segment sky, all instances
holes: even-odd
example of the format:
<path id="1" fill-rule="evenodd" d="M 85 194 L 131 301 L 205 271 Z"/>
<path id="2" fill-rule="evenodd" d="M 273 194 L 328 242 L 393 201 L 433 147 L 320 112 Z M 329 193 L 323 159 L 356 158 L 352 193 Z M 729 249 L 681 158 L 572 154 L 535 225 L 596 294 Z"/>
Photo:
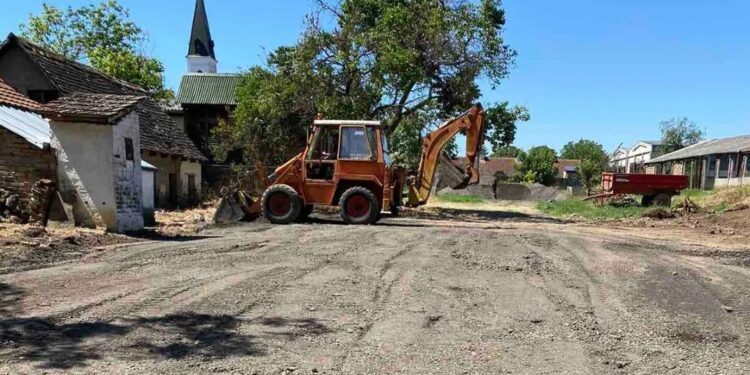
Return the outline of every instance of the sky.
<path id="1" fill-rule="evenodd" d="M 659 140 L 659 121 L 677 117 L 688 117 L 706 131 L 709 139 L 750 133 L 750 0 L 503 0 L 507 21 L 504 39 L 519 55 L 508 79 L 494 89 L 482 81 L 483 104 L 506 101 L 528 107 L 532 120 L 519 126 L 515 145 L 525 148 L 537 145 L 548 145 L 558 150 L 567 142 L 583 138 L 595 140 L 612 152 L 621 143 L 628 147 L 640 140 Z M 221 72 L 235 72 L 263 62 L 266 54 L 278 46 L 293 44 L 302 30 L 304 16 L 314 8 L 313 0 L 205 0 Z M 185 58 L 195 0 L 120 0 L 131 12 L 132 19 L 148 33 L 150 38 L 149 52 L 165 64 L 167 85 L 176 89 L 187 65 Z M 3 4 L 0 16 L 0 35 L 18 31 L 18 24 L 41 10 L 42 0 L 0 0 Z M 45 0 L 58 7 L 87 5 L 93 0 Z"/>

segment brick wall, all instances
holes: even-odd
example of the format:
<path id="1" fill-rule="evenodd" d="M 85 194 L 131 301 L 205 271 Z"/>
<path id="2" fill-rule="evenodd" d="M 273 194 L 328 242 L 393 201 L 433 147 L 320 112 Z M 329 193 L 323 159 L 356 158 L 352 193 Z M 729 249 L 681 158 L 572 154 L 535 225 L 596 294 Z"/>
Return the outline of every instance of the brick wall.
<path id="1" fill-rule="evenodd" d="M 0 174 L 0 187 L 20 196 L 23 207 L 27 206 L 33 184 L 43 178 L 55 180 L 55 161 L 53 153 L 49 150 L 42 150 L 28 142 L 23 138 L 4 128 L 0 127 Z"/>

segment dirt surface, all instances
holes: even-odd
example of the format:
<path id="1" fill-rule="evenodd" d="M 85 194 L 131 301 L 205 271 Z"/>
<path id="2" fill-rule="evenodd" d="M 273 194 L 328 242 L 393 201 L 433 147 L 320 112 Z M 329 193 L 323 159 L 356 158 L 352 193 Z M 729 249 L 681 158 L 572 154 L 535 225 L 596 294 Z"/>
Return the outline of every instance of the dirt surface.
<path id="1" fill-rule="evenodd" d="M 78 260 L 45 268 L 0 275 L 0 373 L 96 373 L 381 374 L 622 373 L 661 374 L 705 373 L 742 374 L 750 367 L 750 269 L 743 266 L 750 253 L 739 247 L 717 249 L 699 238 L 657 237 L 647 229 L 613 228 L 568 223 L 527 213 L 448 208 L 414 217 L 386 218 L 376 226 L 345 226 L 326 217 L 315 216 L 311 223 L 275 227 L 263 222 L 206 230 L 195 236 L 117 246 L 90 253 Z"/>

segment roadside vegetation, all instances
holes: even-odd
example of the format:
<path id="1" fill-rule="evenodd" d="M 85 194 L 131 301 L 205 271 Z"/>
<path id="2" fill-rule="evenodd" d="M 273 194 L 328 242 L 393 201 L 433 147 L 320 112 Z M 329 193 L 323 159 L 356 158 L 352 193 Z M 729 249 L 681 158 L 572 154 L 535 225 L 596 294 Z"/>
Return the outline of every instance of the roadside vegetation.
<path id="1" fill-rule="evenodd" d="M 634 205 L 626 205 L 618 206 L 610 204 L 605 204 L 601 206 L 595 204 L 589 201 L 584 201 L 578 198 L 571 198 L 560 201 L 542 202 L 538 203 L 538 209 L 545 214 L 556 217 L 577 218 L 590 220 L 613 219 L 636 218 L 641 216 L 650 208 Z"/>
<path id="2" fill-rule="evenodd" d="M 640 201 L 640 197 L 634 197 L 625 201 L 619 201 L 605 204 L 601 206 L 588 201 L 584 201 L 579 198 L 570 198 L 562 201 L 546 202 L 540 202 L 537 207 L 542 212 L 550 216 L 559 217 L 578 218 L 591 220 L 636 218 L 641 217 L 653 207 L 642 207 L 635 203 Z M 738 187 L 719 189 L 712 191 L 707 191 L 696 189 L 685 190 L 680 195 L 673 198 L 672 204 L 673 208 L 681 207 L 687 198 L 700 208 L 701 212 L 708 213 L 721 213 L 731 211 L 750 210 L 750 186 L 744 187 Z"/>

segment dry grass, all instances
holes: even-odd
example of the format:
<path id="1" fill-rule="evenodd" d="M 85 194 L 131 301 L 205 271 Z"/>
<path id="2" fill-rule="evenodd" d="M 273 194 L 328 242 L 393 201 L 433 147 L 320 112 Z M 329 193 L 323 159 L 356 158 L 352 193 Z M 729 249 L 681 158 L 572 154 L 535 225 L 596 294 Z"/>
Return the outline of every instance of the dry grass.
<path id="1" fill-rule="evenodd" d="M 171 236 L 180 234 L 195 233 L 199 231 L 210 223 L 218 205 L 219 200 L 212 200 L 205 203 L 198 207 L 189 209 L 168 211 L 164 210 L 158 210 L 155 214 L 157 225 L 157 231 L 162 234 Z"/>

